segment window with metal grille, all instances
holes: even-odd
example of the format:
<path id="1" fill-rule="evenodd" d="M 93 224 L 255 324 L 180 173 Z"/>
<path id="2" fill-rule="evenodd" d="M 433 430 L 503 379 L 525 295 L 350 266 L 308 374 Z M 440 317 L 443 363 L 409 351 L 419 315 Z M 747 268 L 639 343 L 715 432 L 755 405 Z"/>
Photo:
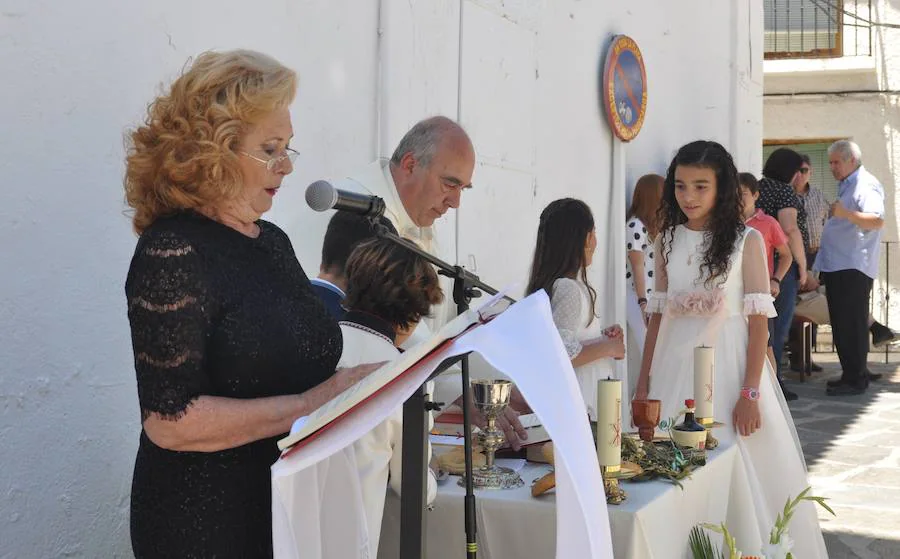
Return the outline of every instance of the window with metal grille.
<path id="1" fill-rule="evenodd" d="M 850 56 L 870 56 L 872 45 L 871 19 L 872 13 L 872 0 L 764 0 L 764 49 L 766 58 L 820 58 Z"/>

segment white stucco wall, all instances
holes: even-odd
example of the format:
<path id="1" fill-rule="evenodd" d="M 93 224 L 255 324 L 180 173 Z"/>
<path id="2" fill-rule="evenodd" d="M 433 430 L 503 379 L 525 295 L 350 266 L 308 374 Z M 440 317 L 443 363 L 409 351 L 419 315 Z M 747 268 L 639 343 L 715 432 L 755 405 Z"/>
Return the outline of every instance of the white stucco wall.
<path id="1" fill-rule="evenodd" d="M 900 181 L 900 62 L 900 29 L 875 26 L 873 30 L 872 54 L 867 56 L 820 60 L 790 60 L 766 61 L 764 75 L 764 138 L 770 140 L 795 140 L 799 143 L 810 140 L 837 138 L 849 138 L 860 144 L 864 164 L 885 186 L 886 223 L 883 235 L 885 241 L 898 241 L 898 199 L 895 191 Z M 893 244 L 890 250 L 890 287 L 887 283 L 887 265 L 883 252 L 880 273 L 873 290 L 874 316 L 882 322 L 885 318 L 884 294 L 888 289 L 894 292 L 900 280 L 900 245 Z M 900 4 L 886 0 L 877 0 L 872 3 L 875 21 L 895 23 L 900 20 Z M 895 328 L 900 322 L 900 311 L 894 298 L 890 311 L 890 324 Z"/>
<path id="2" fill-rule="evenodd" d="M 597 89 L 604 48 L 612 33 L 627 33 L 638 41 L 647 63 L 650 107 L 642 134 L 625 149 L 627 183 L 648 171 L 662 172 L 677 146 L 703 136 L 731 145 L 741 166 L 758 165 L 761 134 L 759 1 L 740 7 L 716 0 L 689 0 L 671 6 L 654 1 L 501 0 L 420 2 L 335 0 L 243 2 L 212 0 L 146 2 L 7 0 L 0 11 L 0 123 L 0 252 L 3 264 L 0 280 L 0 557 L 129 557 L 128 508 L 131 472 L 140 425 L 122 284 L 136 239 L 122 210 L 123 130 L 138 120 L 161 83 L 170 81 L 190 56 L 208 49 L 255 48 L 272 54 L 301 73 L 301 90 L 293 109 L 296 148 L 302 155 L 268 217 L 286 229 L 306 270 L 314 274 L 327 215 L 313 213 L 303 204 L 304 187 L 316 178 L 341 175 L 379 155 L 388 155 L 403 132 L 416 120 L 437 112 L 459 117 L 472 135 L 479 156 L 474 191 L 465 194 L 462 210 L 442 225 L 453 244 L 459 219 L 459 262 L 474 256 L 482 279 L 496 285 L 525 280 L 538 214 L 548 201 L 563 196 L 579 196 L 593 205 L 601 237 L 625 209 L 609 207 L 613 142 L 598 105 Z M 612 293 L 609 278 L 620 277 L 601 243 L 593 276 L 602 293 Z M 600 312 L 612 319 L 614 302 L 606 295 Z"/>

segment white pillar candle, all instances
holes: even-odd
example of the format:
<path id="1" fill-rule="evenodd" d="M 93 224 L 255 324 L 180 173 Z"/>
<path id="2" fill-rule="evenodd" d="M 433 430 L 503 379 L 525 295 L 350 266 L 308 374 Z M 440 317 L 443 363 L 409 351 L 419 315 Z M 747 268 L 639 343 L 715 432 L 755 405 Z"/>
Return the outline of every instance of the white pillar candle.
<path id="1" fill-rule="evenodd" d="M 621 409 L 622 387 L 620 380 L 607 379 L 598 381 L 597 392 L 597 452 L 600 465 L 616 469 L 621 465 Z"/>
<path id="2" fill-rule="evenodd" d="M 696 417 L 710 420 L 714 419 L 714 410 L 713 406 L 714 398 L 715 372 L 715 353 L 714 348 L 701 346 L 694 348 L 694 396 L 696 408 Z"/>

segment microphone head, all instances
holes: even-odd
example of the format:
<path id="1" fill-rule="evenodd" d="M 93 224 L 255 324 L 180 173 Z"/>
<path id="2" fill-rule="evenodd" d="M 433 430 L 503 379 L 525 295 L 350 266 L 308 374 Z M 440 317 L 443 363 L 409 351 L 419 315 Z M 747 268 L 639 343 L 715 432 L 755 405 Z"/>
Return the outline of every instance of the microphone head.
<path id="1" fill-rule="evenodd" d="M 324 180 L 318 180 L 309 185 L 306 191 L 305 196 L 307 204 L 315 211 L 324 211 L 332 209 L 338 201 L 338 190 L 328 182 Z"/>

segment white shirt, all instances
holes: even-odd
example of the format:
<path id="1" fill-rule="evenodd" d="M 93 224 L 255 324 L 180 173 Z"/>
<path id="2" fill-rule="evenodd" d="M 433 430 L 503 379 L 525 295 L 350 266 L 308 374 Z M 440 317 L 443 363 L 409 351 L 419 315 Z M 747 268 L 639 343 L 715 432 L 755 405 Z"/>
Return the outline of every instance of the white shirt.
<path id="1" fill-rule="evenodd" d="M 402 407 L 396 409 L 391 416 L 354 443 L 353 447 L 357 466 L 368 533 L 370 558 L 377 556 L 387 485 L 399 495 L 401 488 L 402 458 Z M 343 352 L 337 367 L 351 367 L 362 364 L 393 360 L 398 356 L 399 352 L 390 339 L 375 331 L 360 325 L 341 321 L 340 326 L 343 338 Z M 432 503 L 436 495 L 436 479 L 429 468 L 427 479 L 427 502 Z M 433 425 L 433 419 L 428 412 L 429 430 Z M 430 444 L 427 455 L 431 455 Z"/>

